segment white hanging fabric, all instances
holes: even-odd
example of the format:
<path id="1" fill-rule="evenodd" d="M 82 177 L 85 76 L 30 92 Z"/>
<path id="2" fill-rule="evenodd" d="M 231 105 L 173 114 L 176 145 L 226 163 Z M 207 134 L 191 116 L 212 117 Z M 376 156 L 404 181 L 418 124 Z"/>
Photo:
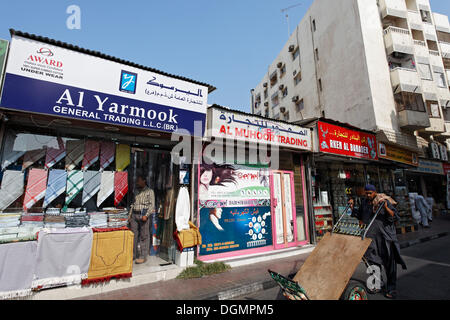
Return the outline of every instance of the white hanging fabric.
<path id="1" fill-rule="evenodd" d="M 190 215 L 190 198 L 189 193 L 187 187 L 181 187 L 177 199 L 175 213 L 175 220 L 178 232 L 185 230 L 190 229 L 189 223 Z"/>

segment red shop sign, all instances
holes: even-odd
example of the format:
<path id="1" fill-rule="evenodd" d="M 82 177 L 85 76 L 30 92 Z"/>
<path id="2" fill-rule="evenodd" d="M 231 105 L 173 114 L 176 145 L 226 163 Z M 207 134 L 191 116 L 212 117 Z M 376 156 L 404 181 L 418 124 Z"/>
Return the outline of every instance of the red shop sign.
<path id="1" fill-rule="evenodd" d="M 450 171 L 450 163 L 443 163 L 443 168 L 445 176 L 447 173 L 448 172 Z"/>
<path id="2" fill-rule="evenodd" d="M 375 135 L 353 130 L 319 121 L 318 124 L 319 146 L 319 150 L 325 153 L 329 153 L 347 156 L 364 159 L 374 160 L 378 160 L 376 135 Z"/>

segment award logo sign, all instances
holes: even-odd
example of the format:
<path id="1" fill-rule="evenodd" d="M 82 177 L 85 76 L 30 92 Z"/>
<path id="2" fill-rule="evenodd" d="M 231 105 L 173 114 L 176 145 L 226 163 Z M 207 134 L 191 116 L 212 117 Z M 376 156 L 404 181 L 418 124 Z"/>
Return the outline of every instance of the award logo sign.
<path id="1" fill-rule="evenodd" d="M 270 198 L 269 177 L 269 169 L 262 167 L 250 167 L 238 165 L 218 164 L 207 165 L 203 164 L 200 169 L 200 184 L 199 188 L 200 212 L 200 232 L 202 236 L 202 244 L 200 248 L 200 255 L 207 255 L 262 247 L 272 245 L 272 232 Z"/>

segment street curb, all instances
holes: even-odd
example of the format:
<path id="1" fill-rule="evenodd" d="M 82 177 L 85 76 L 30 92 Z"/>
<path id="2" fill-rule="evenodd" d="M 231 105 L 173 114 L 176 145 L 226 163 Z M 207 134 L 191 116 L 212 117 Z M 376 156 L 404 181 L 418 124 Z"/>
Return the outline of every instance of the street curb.
<path id="1" fill-rule="evenodd" d="M 271 279 L 265 281 L 261 281 L 223 291 L 209 296 L 203 297 L 202 300 L 227 300 L 231 299 L 248 294 L 254 293 L 259 291 L 273 288 L 277 286 L 277 283 Z M 441 232 L 443 233 L 436 234 L 410 241 L 404 242 L 400 244 L 400 248 L 403 249 L 409 247 L 432 240 L 440 238 L 446 236 L 450 234 L 450 232 Z"/>
<path id="2" fill-rule="evenodd" d="M 446 236 L 450 234 L 450 232 L 441 232 L 443 233 L 436 234 L 421 238 L 413 240 L 406 242 L 401 243 L 400 246 L 401 249 L 407 248 L 417 244 L 423 243 L 428 241 L 440 238 Z"/>

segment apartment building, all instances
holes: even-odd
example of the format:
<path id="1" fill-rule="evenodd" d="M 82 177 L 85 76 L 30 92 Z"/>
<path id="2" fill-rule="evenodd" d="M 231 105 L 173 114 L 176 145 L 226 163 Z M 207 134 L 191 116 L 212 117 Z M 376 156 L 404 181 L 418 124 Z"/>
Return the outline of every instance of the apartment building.
<path id="1" fill-rule="evenodd" d="M 276 58 L 267 69 L 261 81 L 251 92 L 252 113 L 271 118 L 300 123 L 316 118 L 324 117 L 375 132 L 386 141 L 423 154 L 421 147 L 426 148 L 428 143 L 434 140 L 445 144 L 450 137 L 450 25 L 447 16 L 432 12 L 429 0 L 315 0 Z"/>

